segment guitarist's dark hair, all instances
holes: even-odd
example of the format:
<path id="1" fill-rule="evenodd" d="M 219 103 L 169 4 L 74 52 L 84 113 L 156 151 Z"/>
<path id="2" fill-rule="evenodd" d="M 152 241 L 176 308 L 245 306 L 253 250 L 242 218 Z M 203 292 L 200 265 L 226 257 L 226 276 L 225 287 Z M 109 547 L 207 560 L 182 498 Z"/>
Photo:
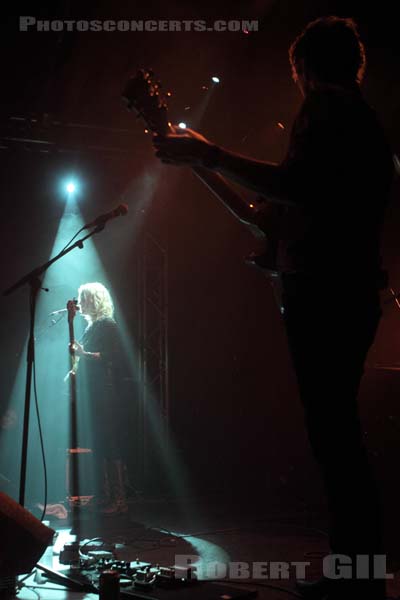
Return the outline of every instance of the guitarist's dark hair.
<path id="1" fill-rule="evenodd" d="M 289 50 L 289 58 L 292 69 L 293 78 L 297 82 L 300 65 L 300 61 L 303 61 L 305 69 L 323 83 L 342 84 L 361 83 L 365 71 L 366 61 L 364 45 L 361 41 L 356 24 L 352 19 L 330 16 L 320 18 L 308 24 L 301 34 L 296 38 Z"/>

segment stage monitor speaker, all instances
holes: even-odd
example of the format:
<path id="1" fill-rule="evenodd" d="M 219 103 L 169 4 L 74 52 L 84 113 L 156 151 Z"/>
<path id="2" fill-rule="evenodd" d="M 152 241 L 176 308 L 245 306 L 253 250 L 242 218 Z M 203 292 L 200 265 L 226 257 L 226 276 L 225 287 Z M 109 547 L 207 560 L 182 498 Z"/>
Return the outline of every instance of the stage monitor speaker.
<path id="1" fill-rule="evenodd" d="M 44 525 L 28 511 L 4 493 L 0 492 L 0 578 L 7 577 L 30 572 L 42 555 L 54 536 L 54 530 Z"/>

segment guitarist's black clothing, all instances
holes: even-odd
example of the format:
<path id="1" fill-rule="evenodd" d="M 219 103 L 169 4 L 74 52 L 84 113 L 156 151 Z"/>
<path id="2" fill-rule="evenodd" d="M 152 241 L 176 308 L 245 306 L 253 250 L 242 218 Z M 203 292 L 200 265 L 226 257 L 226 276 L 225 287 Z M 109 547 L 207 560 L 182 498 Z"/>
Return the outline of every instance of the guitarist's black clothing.
<path id="1" fill-rule="evenodd" d="M 300 238 L 287 245 L 286 252 L 290 265 L 293 269 L 312 274 L 336 274 L 351 280 L 364 277 L 370 282 L 374 276 L 379 278 L 380 262 L 380 232 L 393 174 L 393 162 L 391 152 L 375 113 L 365 102 L 358 87 L 348 90 L 328 87 L 311 92 L 306 98 L 293 126 L 287 155 L 280 168 L 285 193 L 290 200 L 301 208 L 306 218 L 307 226 Z"/>
<path id="2" fill-rule="evenodd" d="M 357 395 L 367 353 L 374 339 L 380 317 L 379 290 L 382 285 L 379 248 L 382 221 L 393 173 L 391 154 L 374 112 L 366 105 L 358 89 L 347 91 L 332 88 L 310 94 L 306 99 L 293 128 L 288 155 L 283 164 L 289 199 L 305 209 L 309 222 L 306 232 L 286 248 L 294 272 L 283 275 L 284 317 L 292 357 L 297 376 L 310 444 L 322 472 L 332 519 L 330 543 L 333 552 L 346 555 L 382 553 L 380 513 L 378 496 L 363 443 L 357 404 Z M 384 598 L 384 584 L 381 580 L 374 583 L 358 581 L 354 597 Z"/>
<path id="3" fill-rule="evenodd" d="M 84 358 L 80 359 L 78 374 L 79 388 L 79 398 L 83 398 L 86 411 L 85 421 L 88 422 L 87 435 L 91 430 L 91 438 L 88 443 L 98 457 L 113 459 L 120 458 L 124 451 L 123 444 L 126 434 L 126 410 L 123 386 L 125 358 L 117 324 L 112 318 L 102 318 L 95 321 L 87 328 L 81 341 L 85 351 L 93 353 L 100 352 L 100 359 Z M 86 432 L 82 432 L 83 437 Z"/>

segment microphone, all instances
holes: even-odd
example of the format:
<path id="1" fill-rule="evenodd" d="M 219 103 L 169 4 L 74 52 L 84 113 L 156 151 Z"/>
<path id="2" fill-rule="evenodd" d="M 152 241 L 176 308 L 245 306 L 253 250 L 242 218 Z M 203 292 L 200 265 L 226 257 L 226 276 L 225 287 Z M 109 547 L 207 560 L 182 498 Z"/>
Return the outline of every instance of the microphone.
<path id="1" fill-rule="evenodd" d="M 116 217 L 121 216 L 125 216 L 128 212 L 128 206 L 125 204 L 121 204 L 111 211 L 102 215 L 98 216 L 96 219 L 85 225 L 82 229 L 86 229 L 99 226 L 104 226 L 106 222 Z"/>
<path id="2" fill-rule="evenodd" d="M 47 316 L 52 316 L 58 314 L 65 313 L 63 312 L 68 312 L 68 309 L 66 308 L 62 308 L 64 309 L 60 309 L 52 312 Z M 75 306 L 76 310 L 79 311 L 80 309 L 81 308 L 77 305 Z"/>

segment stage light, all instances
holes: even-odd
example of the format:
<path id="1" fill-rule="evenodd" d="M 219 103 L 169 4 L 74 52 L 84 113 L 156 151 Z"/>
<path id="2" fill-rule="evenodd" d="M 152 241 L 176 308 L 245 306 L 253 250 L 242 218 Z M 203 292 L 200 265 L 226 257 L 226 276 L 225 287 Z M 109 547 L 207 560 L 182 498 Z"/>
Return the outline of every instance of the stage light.
<path id="1" fill-rule="evenodd" d="M 182 122 L 181 121 L 178 125 L 178 127 L 182 129 L 186 129 L 187 127 L 186 123 Z"/>
<path id="2" fill-rule="evenodd" d="M 82 196 L 84 191 L 84 183 L 74 172 L 70 172 L 64 176 L 59 179 L 57 185 L 58 195 L 63 201 L 76 200 Z"/>
<path id="3" fill-rule="evenodd" d="M 220 83 L 220 81 L 219 77 L 215 76 L 213 76 L 212 79 L 213 82 L 216 83 Z"/>

